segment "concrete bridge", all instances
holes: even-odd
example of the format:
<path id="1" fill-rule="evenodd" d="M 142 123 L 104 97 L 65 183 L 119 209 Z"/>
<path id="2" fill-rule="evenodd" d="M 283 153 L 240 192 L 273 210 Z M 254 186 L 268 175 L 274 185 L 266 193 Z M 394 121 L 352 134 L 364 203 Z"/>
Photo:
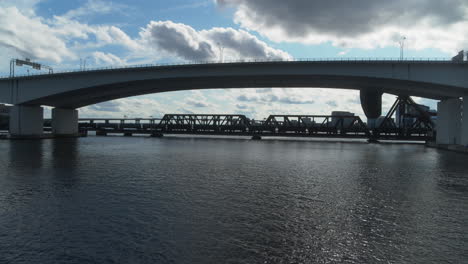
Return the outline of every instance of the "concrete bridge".
<path id="1" fill-rule="evenodd" d="M 78 115 L 77 108 L 106 101 L 132 96 L 164 92 L 199 89 L 230 88 L 297 87 L 315 87 L 349 89 L 359 90 L 361 94 L 361 103 L 368 118 L 375 118 L 381 115 L 381 97 L 383 93 L 424 97 L 439 100 L 438 133 L 437 141 L 441 144 L 451 144 L 468 145 L 468 88 L 468 62 L 438 61 L 348 60 L 344 61 L 277 61 L 193 64 L 120 68 L 49 74 L 6 78 L 0 79 L 0 102 L 14 105 L 11 112 L 10 134 L 15 137 L 33 137 L 42 135 L 43 117 L 42 105 L 53 106 L 52 114 L 53 132 L 58 135 L 72 135 L 78 133 Z"/>

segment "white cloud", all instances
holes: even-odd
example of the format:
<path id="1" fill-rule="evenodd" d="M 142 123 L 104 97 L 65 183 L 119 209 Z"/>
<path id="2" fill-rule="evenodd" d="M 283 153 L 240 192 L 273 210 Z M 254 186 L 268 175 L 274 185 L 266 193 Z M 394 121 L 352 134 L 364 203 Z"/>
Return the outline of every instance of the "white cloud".
<path id="1" fill-rule="evenodd" d="M 151 21 L 149 25 L 140 34 L 143 41 L 156 48 L 172 55 L 175 55 L 181 58 L 189 60 L 208 60 L 215 57 L 215 51 L 213 47 L 206 39 L 202 38 L 198 32 L 188 25 L 177 23 L 170 21 Z"/>
<path id="2" fill-rule="evenodd" d="M 147 26 L 140 34 L 141 41 L 151 46 L 157 50 L 165 52 L 169 56 L 176 56 L 182 59 L 189 60 L 202 60 L 211 61 L 220 59 L 222 48 L 226 59 L 252 58 L 271 59 L 288 59 L 292 57 L 286 52 L 271 47 L 253 35 L 243 30 L 237 30 L 230 28 L 214 28 L 207 30 L 197 31 L 188 25 L 177 23 L 170 21 L 152 21 Z"/>
<path id="3" fill-rule="evenodd" d="M 77 59 L 77 51 L 86 47 L 92 47 L 96 48 L 111 44 L 123 46 L 130 50 L 139 50 L 138 44 L 122 31 L 118 28 L 113 26 L 91 26 L 65 17 L 57 16 L 51 19 L 45 19 L 36 15 L 31 11 L 27 14 L 15 7 L 5 7 L 0 5 L 0 48 L 11 56 L 18 56 L 57 63 Z M 91 40 L 91 36 L 95 36 L 96 41 Z"/>
<path id="4" fill-rule="evenodd" d="M 210 104 L 206 103 L 206 101 L 200 100 L 191 99 L 187 99 L 185 103 L 190 107 L 203 108 L 210 107 Z"/>
<path id="5" fill-rule="evenodd" d="M 94 52 L 91 57 L 92 58 L 94 59 L 96 64 L 99 65 L 124 65 L 127 63 L 126 62 L 117 56 L 111 53 L 98 52 Z"/>
<path id="6" fill-rule="evenodd" d="M 264 42 L 259 40 L 258 38 L 244 30 L 238 30 L 231 28 L 213 28 L 209 30 L 204 30 L 199 33 L 203 36 L 212 42 L 211 43 L 224 48 L 224 52 L 226 52 L 227 57 L 244 59 L 242 58 L 275 59 L 291 59 L 292 57 L 286 52 L 278 49 L 274 49 Z"/>
<path id="7" fill-rule="evenodd" d="M 27 15 L 34 15 L 34 10 L 35 6 L 43 0 L 1 0 L 0 3 L 0 8 L 15 7 L 19 10 L 22 10 L 23 13 Z"/>
<path id="8" fill-rule="evenodd" d="M 29 17 L 24 15 L 15 7 L 0 7 L 0 47 L 12 50 L 24 57 L 47 60 L 56 62 L 60 62 L 65 58 L 73 58 L 73 54 L 67 46 L 66 42 L 58 36 L 52 27 L 44 23 L 43 19 L 36 17 Z"/>
<path id="9" fill-rule="evenodd" d="M 88 17 L 95 14 L 106 14 L 118 12 L 129 8 L 127 5 L 117 4 L 111 1 L 92 0 L 88 0 L 85 4 L 75 9 L 70 10 L 61 16 L 62 17 L 69 20 L 78 19 L 84 17 Z"/>
<path id="10" fill-rule="evenodd" d="M 311 44 L 331 43 L 335 46 L 346 48 L 358 48 L 371 49 L 390 46 L 398 46 L 397 41 L 402 34 L 408 37 L 407 48 L 418 50 L 433 48 L 449 53 L 453 53 L 468 46 L 468 2 L 464 0 L 449 0 L 445 1 L 433 0 L 398 0 L 386 1 L 364 0 L 342 1 L 323 1 L 299 0 L 295 1 L 273 0 L 214 0 L 220 6 L 229 6 L 235 8 L 234 20 L 243 27 L 258 32 L 276 42 L 293 42 Z"/>
<path id="11" fill-rule="evenodd" d="M 155 117 L 160 117 L 164 114 L 163 112 L 164 106 L 156 100 L 151 99 L 144 96 L 138 96 L 140 97 L 135 97 L 116 100 L 85 107 L 79 109 L 80 117 L 84 118 L 89 117 L 119 118 L 126 116 L 130 118 L 144 118 L 152 116 Z"/>

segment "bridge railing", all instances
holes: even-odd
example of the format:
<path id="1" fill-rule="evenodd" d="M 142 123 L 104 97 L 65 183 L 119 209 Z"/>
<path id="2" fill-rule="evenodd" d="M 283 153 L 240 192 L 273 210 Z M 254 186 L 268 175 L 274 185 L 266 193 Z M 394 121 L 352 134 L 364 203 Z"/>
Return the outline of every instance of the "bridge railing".
<path id="1" fill-rule="evenodd" d="M 89 72 L 126 69 L 159 67 L 182 66 L 213 64 L 224 64 L 247 63 L 253 63 L 298 62 L 394 62 L 406 63 L 411 62 L 448 63 L 468 63 L 467 61 L 459 62 L 454 62 L 450 59 L 441 57 L 429 58 L 406 58 L 404 59 L 388 57 L 374 57 L 372 58 L 304 58 L 282 59 L 255 59 L 233 60 L 224 60 L 223 62 L 217 61 L 189 61 L 170 63 L 141 64 L 112 66 L 88 68 L 84 70 L 78 69 L 74 69 L 56 70 L 52 73 L 45 73 L 21 74 L 12 77 L 21 77 L 34 76 L 61 74 L 66 73 Z M 3 75 L 0 79 L 7 79 L 13 76 Z"/>

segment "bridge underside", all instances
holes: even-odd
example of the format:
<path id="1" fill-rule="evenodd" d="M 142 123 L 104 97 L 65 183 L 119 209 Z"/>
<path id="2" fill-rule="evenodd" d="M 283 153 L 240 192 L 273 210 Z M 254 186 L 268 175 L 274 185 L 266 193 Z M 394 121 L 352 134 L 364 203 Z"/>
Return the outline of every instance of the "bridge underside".
<path id="1" fill-rule="evenodd" d="M 282 76 L 268 76 L 226 77 L 180 78 L 166 79 L 146 80 L 126 82 L 83 88 L 44 97 L 24 102 L 22 104 L 35 105 L 44 105 L 61 108 L 67 108 L 74 109 L 107 101 L 134 96 L 157 93 L 188 90 L 213 89 L 248 88 L 331 88 L 373 91 L 375 89 L 382 93 L 401 95 L 416 96 L 433 99 L 444 99 L 454 97 L 465 92 L 462 88 L 447 86 L 436 84 L 377 78 L 348 77 L 338 76 L 296 76 L 284 75 Z"/>

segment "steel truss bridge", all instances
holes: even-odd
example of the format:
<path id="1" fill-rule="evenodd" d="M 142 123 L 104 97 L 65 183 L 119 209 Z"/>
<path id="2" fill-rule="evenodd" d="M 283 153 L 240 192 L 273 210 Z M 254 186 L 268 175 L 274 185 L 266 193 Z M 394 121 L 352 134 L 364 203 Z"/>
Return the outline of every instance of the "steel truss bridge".
<path id="1" fill-rule="evenodd" d="M 242 136 L 249 136 L 256 138 L 277 136 L 282 137 L 314 137 L 361 138 L 375 140 L 403 140 L 426 141 L 434 139 L 435 135 L 435 127 L 429 114 L 421 109 L 410 97 L 399 97 L 394 104 L 387 115 L 379 120 L 374 128 L 370 127 L 361 120 L 359 116 L 303 115 L 271 115 L 264 120 L 259 121 L 250 119 L 244 115 L 206 114 L 167 114 L 162 118 L 129 118 L 119 119 L 103 118 L 79 119 L 79 126 L 80 132 L 95 131 L 97 135 L 122 134 L 129 136 L 136 134 L 145 134 L 153 136 L 161 136 L 165 134 L 221 135 Z M 51 120 L 46 120 L 44 127 L 48 131 L 51 126 Z M 392 118 L 398 109 L 400 113 L 398 121 Z"/>

